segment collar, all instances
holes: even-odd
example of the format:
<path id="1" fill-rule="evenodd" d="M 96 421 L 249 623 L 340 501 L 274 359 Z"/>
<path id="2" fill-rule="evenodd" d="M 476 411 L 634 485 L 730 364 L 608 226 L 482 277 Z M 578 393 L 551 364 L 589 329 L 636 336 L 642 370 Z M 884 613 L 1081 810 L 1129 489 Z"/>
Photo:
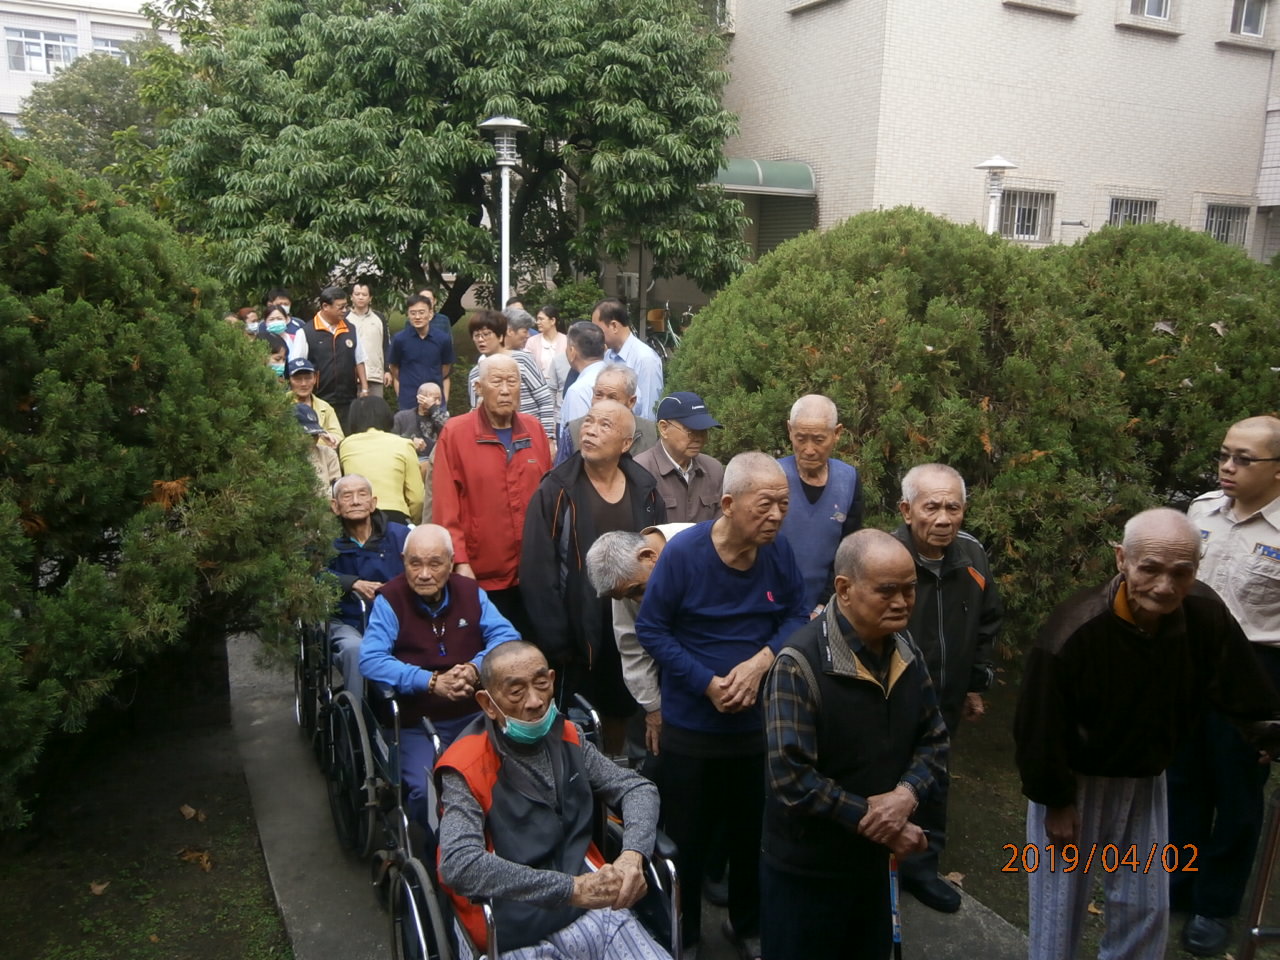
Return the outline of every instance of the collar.
<path id="1" fill-rule="evenodd" d="M 667 450 L 664 444 L 660 438 L 658 445 L 666 461 L 670 466 L 671 470 L 662 470 L 663 473 L 668 473 L 673 471 L 679 474 L 687 484 L 691 476 L 695 472 L 696 462 L 696 457 L 691 459 L 688 469 L 681 468 Z"/>
<path id="2" fill-rule="evenodd" d="M 1115 590 L 1112 602 L 1112 611 L 1123 620 L 1132 625 L 1137 626 L 1136 621 L 1132 613 L 1127 597 L 1127 584 L 1121 579 Z"/>
<path id="3" fill-rule="evenodd" d="M 335 337 L 341 334 L 350 332 L 346 324 L 345 317 L 339 320 L 338 324 L 331 329 L 322 318 L 321 314 L 318 311 L 313 318 L 313 326 L 315 330 L 327 333 Z"/>
<path id="4" fill-rule="evenodd" d="M 448 583 L 446 582 L 441 596 L 441 600 L 434 607 L 426 602 L 422 597 L 415 593 L 413 594 L 419 608 L 427 614 L 431 619 L 438 619 L 448 608 L 450 599 Z"/>

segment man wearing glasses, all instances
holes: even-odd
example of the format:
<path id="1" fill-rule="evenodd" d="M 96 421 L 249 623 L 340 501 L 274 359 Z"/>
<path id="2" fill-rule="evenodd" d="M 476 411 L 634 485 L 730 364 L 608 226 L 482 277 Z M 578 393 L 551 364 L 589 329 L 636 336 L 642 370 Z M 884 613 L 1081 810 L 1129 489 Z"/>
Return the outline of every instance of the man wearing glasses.
<path id="1" fill-rule="evenodd" d="M 659 493 L 665 500 L 668 521 L 696 523 L 714 519 L 719 515 L 724 469 L 721 463 L 703 452 L 710 429 L 722 427 L 709 413 L 701 397 L 691 392 L 678 392 L 662 398 L 657 409 L 659 443 L 634 455 L 636 462 L 656 478 Z"/>
<path id="2" fill-rule="evenodd" d="M 1176 872 L 1171 879 L 1171 907 L 1192 914 L 1182 933 L 1183 946 L 1194 955 L 1207 956 L 1221 953 L 1230 938 L 1230 919 L 1238 911 L 1247 885 L 1262 822 L 1264 785 L 1270 770 L 1264 759 L 1219 713 L 1212 712 L 1181 751 L 1168 773 L 1170 842 L 1195 845 L 1199 853 L 1198 872 Z M 1200 530 L 1205 551 L 1197 577 L 1217 592 L 1243 629 L 1263 670 L 1280 689 L 1280 419 L 1262 415 L 1233 424 L 1215 455 L 1220 489 L 1200 496 L 1190 505 L 1188 516 Z"/>

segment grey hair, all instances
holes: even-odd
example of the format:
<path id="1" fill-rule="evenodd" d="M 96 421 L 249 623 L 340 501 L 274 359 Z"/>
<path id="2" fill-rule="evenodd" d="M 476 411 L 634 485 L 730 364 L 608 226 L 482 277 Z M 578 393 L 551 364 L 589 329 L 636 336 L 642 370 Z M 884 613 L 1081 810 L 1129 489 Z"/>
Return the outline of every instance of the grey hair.
<path id="1" fill-rule="evenodd" d="M 525 330 L 536 329 L 536 322 L 534 317 L 522 308 L 508 307 L 501 312 L 507 320 L 507 328 L 508 332 L 515 330 Z"/>
<path id="2" fill-rule="evenodd" d="M 361 483 L 372 492 L 372 485 L 370 481 L 362 475 L 353 473 L 344 475 L 334 482 L 332 489 L 332 498 L 337 499 L 342 489 L 346 486 L 353 484 L 357 482 Z"/>
<path id="3" fill-rule="evenodd" d="M 807 413 L 811 419 L 822 420 L 829 429 L 834 429 L 839 423 L 838 412 L 834 402 L 824 395 L 816 394 L 808 394 L 797 399 L 792 405 L 787 423 L 791 423 L 801 418 Z"/>
<path id="4" fill-rule="evenodd" d="M 447 529 L 440 525 L 428 523 L 415 526 L 405 539 L 402 555 L 407 555 L 411 545 L 431 535 L 443 543 L 450 561 L 454 560 L 454 548 L 451 535 Z"/>
<path id="5" fill-rule="evenodd" d="M 528 652 L 541 652 L 540 648 L 528 641 L 522 639 L 505 641 L 497 645 L 482 657 L 480 672 L 481 687 L 487 690 L 492 688 L 499 679 L 498 668 L 501 662 L 512 655 Z"/>
<path id="6" fill-rule="evenodd" d="M 1122 546 L 1127 554 L 1145 540 L 1157 532 L 1162 536 L 1173 536 L 1194 543 L 1197 548 L 1197 557 L 1202 539 L 1200 529 L 1185 514 L 1171 508 L 1153 508 L 1139 513 L 1130 518 L 1124 525 Z"/>
<path id="7" fill-rule="evenodd" d="M 762 479 L 767 478 L 772 480 L 785 477 L 782 468 L 775 459 L 760 451 L 747 451 L 734 456 L 725 468 L 721 494 L 738 497 L 757 489 Z"/>
<path id="8" fill-rule="evenodd" d="M 948 465 L 937 463 L 927 463 L 912 467 L 904 476 L 901 483 L 901 494 L 902 502 L 909 504 L 913 503 L 920 493 L 919 487 L 921 478 L 928 473 L 939 473 L 954 481 L 958 481 L 961 491 L 961 502 L 967 502 L 967 488 L 964 479 L 958 471 Z"/>
<path id="9" fill-rule="evenodd" d="M 845 537 L 841 542 L 836 552 L 833 566 L 835 575 L 843 576 L 853 580 L 859 579 L 864 575 L 868 556 L 879 550 L 896 547 L 905 553 L 906 547 L 893 536 L 883 531 L 872 528 L 864 528 Z"/>
<path id="10" fill-rule="evenodd" d="M 607 363 L 598 373 L 597 380 L 605 375 L 610 374 L 623 377 L 623 386 L 627 397 L 633 397 L 637 395 L 638 383 L 638 376 L 636 371 L 625 363 L 616 361 Z"/>
<path id="11" fill-rule="evenodd" d="M 603 358 L 605 351 L 605 343 L 602 330 L 590 321 L 579 321 L 571 324 L 566 334 L 569 341 L 584 359 L 594 360 Z"/>
<path id="12" fill-rule="evenodd" d="M 606 596 L 628 580 L 634 578 L 640 566 L 637 554 L 646 544 L 646 539 L 642 534 L 629 531 L 610 531 L 599 536 L 586 555 L 585 564 L 588 577 L 599 597 Z"/>

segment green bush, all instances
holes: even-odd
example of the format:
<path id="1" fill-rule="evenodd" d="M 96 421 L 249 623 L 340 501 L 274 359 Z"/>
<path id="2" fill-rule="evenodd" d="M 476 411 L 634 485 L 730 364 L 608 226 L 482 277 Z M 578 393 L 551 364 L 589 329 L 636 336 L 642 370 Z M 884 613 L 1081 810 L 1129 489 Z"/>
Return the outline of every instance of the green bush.
<path id="1" fill-rule="evenodd" d="M 329 599 L 316 580 L 328 528 L 300 432 L 257 342 L 250 341 L 201 304 L 212 298 L 212 285 L 171 230 L 113 195 L 106 184 L 24 156 L 19 142 L 3 133 L 0 140 L 0 377 L 0 600 L 8 614 L 0 620 L 0 826 L 22 822 L 20 778 L 31 770 L 51 730 L 75 731 L 119 681 L 164 648 L 237 629 L 261 629 L 268 638 L 285 636 L 293 616 L 320 614 Z"/>
<path id="2" fill-rule="evenodd" d="M 597 302 L 605 297 L 604 291 L 594 279 L 573 280 L 553 287 L 541 285 L 532 285 L 525 288 L 521 294 L 526 309 L 534 314 L 540 306 L 547 304 L 559 306 L 562 321 L 566 326 L 578 320 L 589 320 L 592 309 Z"/>
<path id="3" fill-rule="evenodd" d="M 1063 303 L 1071 320 L 1089 330 L 1107 348 L 1124 377 L 1123 389 L 1139 451 L 1151 470 L 1155 498 L 1181 502 L 1215 486 L 1216 470 L 1208 456 L 1217 449 L 1227 425 L 1244 417 L 1276 411 L 1280 377 L 1280 302 L 1275 271 L 1207 235 L 1167 224 L 1099 230 L 1072 247 L 1049 248 L 1046 256 L 1064 272 L 1071 294 Z"/>
<path id="4" fill-rule="evenodd" d="M 1106 545 L 1124 519 L 1147 502 L 1147 475 L 1130 430 L 1121 375 L 1090 331 L 1070 319 L 1062 306 L 1072 295 L 1061 273 L 1038 254 L 987 235 L 975 226 L 959 226 L 913 209 L 862 214 L 826 232 L 806 234 L 785 244 L 727 287 L 692 323 L 668 377 L 668 389 L 692 389 L 703 395 L 726 430 L 715 440 L 721 453 L 757 447 L 778 455 L 787 452 L 785 421 L 794 398 L 811 391 L 826 394 L 836 403 L 847 431 L 838 455 L 859 466 L 865 487 L 869 525 L 894 526 L 900 476 L 915 463 L 948 462 L 965 475 L 971 495 L 967 525 L 988 547 L 1010 613 L 1006 650 L 1027 636 L 1070 587 L 1105 578 L 1112 567 Z"/>

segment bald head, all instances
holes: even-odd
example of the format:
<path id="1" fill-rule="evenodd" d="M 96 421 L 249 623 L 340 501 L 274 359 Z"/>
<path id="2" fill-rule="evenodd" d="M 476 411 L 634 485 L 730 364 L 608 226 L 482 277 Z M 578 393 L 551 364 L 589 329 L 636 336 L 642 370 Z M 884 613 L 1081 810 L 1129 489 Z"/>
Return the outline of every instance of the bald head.
<path id="1" fill-rule="evenodd" d="M 498 353 L 485 358 L 481 366 L 481 371 L 479 375 L 479 381 L 489 381 L 498 376 L 514 372 L 518 377 L 519 369 L 516 359 L 506 354 Z"/>
<path id="2" fill-rule="evenodd" d="M 725 496 L 741 497 L 765 486 L 774 485 L 780 480 L 786 486 L 786 478 L 781 467 L 775 459 L 760 451 L 747 451 L 732 458 L 725 469 L 722 491 Z"/>
<path id="3" fill-rule="evenodd" d="M 914 604 L 917 577 L 914 559 L 904 545 L 894 537 L 880 530 L 864 529 L 851 534 L 841 542 L 835 557 L 835 595 L 838 608 L 862 641 L 880 651 L 885 638 L 907 627 Z"/>
<path id="4" fill-rule="evenodd" d="M 905 546 L 896 538 L 881 530 L 866 528 L 844 537 L 837 550 L 834 562 L 834 573 L 854 581 L 865 577 L 867 570 L 886 556 L 904 556 L 910 561 L 911 557 Z"/>
<path id="5" fill-rule="evenodd" d="M 362 489 L 372 494 L 372 486 L 369 480 L 358 474 L 347 474 L 335 482 L 333 488 L 333 496 L 334 500 L 340 500 L 344 491 Z"/>
<path id="6" fill-rule="evenodd" d="M 622 404 L 612 400 L 600 400 L 594 403 L 583 420 L 579 436 L 579 447 L 583 461 L 593 468 L 614 469 L 624 452 L 629 450 L 634 441 L 635 419 L 630 410 Z"/>
<path id="7" fill-rule="evenodd" d="M 1163 543 L 1190 549 L 1198 556 L 1201 537 L 1199 529 L 1181 512 L 1167 508 L 1155 508 L 1137 514 L 1125 523 L 1122 546 L 1126 552 L 1132 553 L 1147 544 Z"/>
<path id="8" fill-rule="evenodd" d="M 1240 421 L 1232 425 L 1231 431 L 1246 431 L 1255 435 L 1266 445 L 1268 456 L 1280 456 L 1280 419 L 1273 416 L 1255 416 Z"/>
<path id="9" fill-rule="evenodd" d="M 834 402 L 824 395 L 816 394 L 810 394 L 801 397 L 795 401 L 791 409 L 789 421 L 793 423 L 801 421 L 812 422 L 822 425 L 829 429 L 834 429 L 838 423 L 838 414 Z"/>
<path id="10" fill-rule="evenodd" d="M 522 640 L 510 640 L 499 644 L 485 655 L 481 665 L 481 684 L 486 690 L 495 691 L 501 688 L 508 678 L 508 667 L 517 661 L 534 660 L 546 669 L 547 661 L 540 649 L 532 643 Z"/>

